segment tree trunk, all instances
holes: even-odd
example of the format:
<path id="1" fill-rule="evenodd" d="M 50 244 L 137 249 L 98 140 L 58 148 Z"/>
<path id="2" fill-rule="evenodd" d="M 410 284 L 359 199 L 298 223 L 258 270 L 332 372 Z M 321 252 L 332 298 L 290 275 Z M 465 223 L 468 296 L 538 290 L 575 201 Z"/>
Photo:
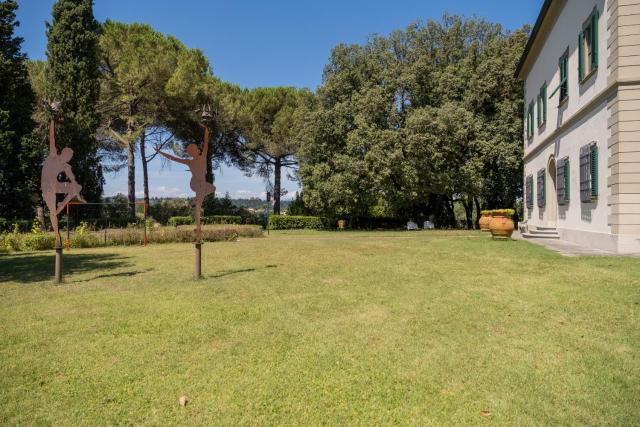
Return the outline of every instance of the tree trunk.
<path id="1" fill-rule="evenodd" d="M 275 160 L 274 171 L 274 214 L 279 216 L 280 212 L 281 185 L 281 158 L 277 157 Z"/>
<path id="2" fill-rule="evenodd" d="M 140 139 L 140 155 L 142 164 L 143 174 L 143 180 L 144 202 L 148 210 L 149 202 L 149 193 L 148 170 L 148 163 L 146 157 L 146 150 L 145 143 L 146 132 L 142 132 Z"/>
<path id="3" fill-rule="evenodd" d="M 44 208 L 41 200 L 39 200 L 36 205 L 36 216 L 38 219 L 41 225 L 41 231 L 46 231 L 46 225 L 45 221 Z"/>
<path id="4" fill-rule="evenodd" d="M 473 222 L 472 218 L 473 212 L 473 208 L 472 204 L 467 198 L 463 196 L 461 199 L 465 212 L 466 224 L 467 229 L 473 229 Z"/>
<path id="5" fill-rule="evenodd" d="M 476 212 L 476 219 L 475 224 L 476 222 L 476 227 L 479 228 L 479 222 L 481 215 L 481 209 L 479 201 L 477 197 L 474 197 L 473 199 L 475 204 Z"/>
<path id="6" fill-rule="evenodd" d="M 135 194 L 135 145 L 132 140 L 127 147 L 127 155 L 128 177 L 128 209 L 129 219 L 133 221 L 135 220 L 135 203 L 136 199 Z"/>

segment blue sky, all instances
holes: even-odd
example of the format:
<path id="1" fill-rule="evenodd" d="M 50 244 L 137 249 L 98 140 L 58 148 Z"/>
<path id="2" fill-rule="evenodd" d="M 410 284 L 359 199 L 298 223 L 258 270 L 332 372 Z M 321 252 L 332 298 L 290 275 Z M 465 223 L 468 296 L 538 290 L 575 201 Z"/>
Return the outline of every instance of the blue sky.
<path id="1" fill-rule="evenodd" d="M 321 83 L 322 70 L 327 61 L 331 48 L 340 43 L 364 43 L 369 35 L 376 33 L 383 35 L 419 20 L 439 19 L 445 11 L 466 16 L 476 15 L 503 25 L 506 29 L 516 29 L 527 23 L 533 24 L 543 0 L 454 0 L 444 1 L 422 0 L 353 0 L 296 1 L 292 0 L 250 1 L 172 0 L 95 0 L 94 13 L 99 22 L 108 19 L 126 22 L 143 22 L 152 25 L 156 30 L 176 36 L 188 46 L 201 49 L 207 56 L 217 76 L 245 87 L 272 86 L 280 85 L 315 88 Z M 33 59 L 46 59 L 45 21 L 49 21 L 53 0 L 19 0 L 18 18 L 21 24 L 16 33 L 24 38 L 23 50 Z M 188 174 L 179 167 L 168 167 L 156 159 L 150 166 L 150 191 L 152 196 L 189 196 Z M 230 193 L 232 197 L 262 196 L 265 185 L 261 178 L 245 176 L 235 168 L 225 168 L 216 175 L 217 194 Z M 126 172 L 106 176 L 105 195 L 126 193 Z M 138 192 L 142 190 L 141 166 L 137 164 L 136 185 Z M 292 195 L 298 189 L 297 183 L 286 180 L 284 186 Z"/>

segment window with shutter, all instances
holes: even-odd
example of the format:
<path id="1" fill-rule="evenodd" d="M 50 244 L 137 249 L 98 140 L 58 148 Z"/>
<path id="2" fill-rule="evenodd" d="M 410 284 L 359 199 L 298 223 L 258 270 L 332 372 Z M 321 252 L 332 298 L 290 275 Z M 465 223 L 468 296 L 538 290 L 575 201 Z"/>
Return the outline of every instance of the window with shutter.
<path id="1" fill-rule="evenodd" d="M 598 194 L 598 149 L 597 145 L 593 144 L 590 148 L 590 164 L 591 186 L 591 192 L 590 194 L 592 199 L 597 198 Z"/>
<path id="2" fill-rule="evenodd" d="M 591 202 L 597 195 L 597 182 L 598 178 L 597 163 L 597 156 L 598 158 L 597 147 L 595 144 L 589 144 L 580 148 L 580 197 L 582 202 Z"/>
<path id="3" fill-rule="evenodd" d="M 545 169 L 538 170 L 537 179 L 537 197 L 538 207 L 542 208 L 545 206 L 546 180 Z"/>
<path id="4" fill-rule="evenodd" d="M 559 67 L 560 81 L 558 87 L 553 91 L 549 97 L 553 97 L 556 93 L 556 92 L 560 92 L 559 100 L 559 104 L 561 104 L 567 99 L 569 95 L 568 88 L 568 65 L 569 49 L 568 47 L 564 54 L 560 57 L 559 62 Z"/>
<path id="5" fill-rule="evenodd" d="M 547 97 L 546 82 L 540 89 L 538 97 L 538 108 L 537 106 L 538 119 L 537 123 L 539 127 L 543 126 L 546 122 L 547 114 Z"/>
<path id="6" fill-rule="evenodd" d="M 569 201 L 570 189 L 570 179 L 569 175 L 570 171 L 569 166 L 569 160 L 567 156 L 565 158 L 558 160 L 556 168 L 556 182 L 557 200 L 559 205 L 563 205 Z"/>
<path id="7" fill-rule="evenodd" d="M 579 34 L 578 49 L 578 69 L 579 79 L 581 83 L 590 76 L 598 67 L 598 36 L 599 13 L 597 9 L 595 9 L 583 25 L 583 31 Z"/>
<path id="8" fill-rule="evenodd" d="M 556 164 L 556 190 L 557 200 L 559 205 L 563 205 L 565 200 L 565 187 L 564 170 L 565 172 L 564 165 L 564 159 L 559 159 Z"/>
<path id="9" fill-rule="evenodd" d="M 526 206 L 530 209 L 534 208 L 533 207 L 533 177 L 534 176 L 530 175 L 526 177 L 525 182 L 525 190 Z"/>
<path id="10" fill-rule="evenodd" d="M 563 174 L 564 178 L 564 182 L 565 202 L 571 201 L 570 200 L 570 162 L 568 157 L 564 159 L 564 170 Z"/>

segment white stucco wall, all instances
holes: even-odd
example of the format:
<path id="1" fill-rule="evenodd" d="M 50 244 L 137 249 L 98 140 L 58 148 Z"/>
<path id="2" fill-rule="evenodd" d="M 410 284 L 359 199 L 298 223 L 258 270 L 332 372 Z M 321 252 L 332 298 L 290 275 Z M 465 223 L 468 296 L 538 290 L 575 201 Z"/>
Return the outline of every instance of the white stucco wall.
<path id="1" fill-rule="evenodd" d="M 568 156 L 570 161 L 570 201 L 563 205 L 559 205 L 557 211 L 557 227 L 560 231 L 565 229 L 579 231 L 588 231 L 600 233 L 610 233 L 610 227 L 607 220 L 608 211 L 607 200 L 608 191 L 606 178 L 607 172 L 607 147 L 608 135 L 607 120 L 608 116 L 607 103 L 605 100 L 581 120 L 566 130 L 543 149 L 535 153 L 525 164 L 525 177 L 532 174 L 534 181 L 534 205 L 532 209 L 524 208 L 529 225 L 538 226 L 549 226 L 548 205 L 553 202 L 548 199 L 556 194 L 550 187 L 552 182 L 547 178 L 546 207 L 540 209 L 537 205 L 537 172 L 541 169 L 546 169 L 551 156 L 558 160 Z M 595 141 L 599 148 L 599 162 L 598 199 L 592 203 L 582 203 L 580 199 L 580 171 L 579 164 L 581 147 Z"/>
<path id="2" fill-rule="evenodd" d="M 569 101 L 559 109 L 559 90 L 553 97 L 548 99 L 547 124 L 541 128 L 537 128 L 537 113 L 534 122 L 534 137 L 527 139 L 526 134 L 526 119 L 523 131 L 523 136 L 525 151 L 525 155 L 537 146 L 560 125 L 607 87 L 607 20 L 609 16 L 604 0 L 566 0 L 562 10 L 546 39 L 540 52 L 525 79 L 525 109 L 529 106 L 532 99 L 536 101 L 541 87 L 546 81 L 548 96 L 558 87 L 560 80 L 559 59 L 569 47 L 568 79 Z M 599 41 L 598 46 L 599 66 L 597 72 L 583 84 L 579 84 L 578 71 L 578 38 L 584 23 L 589 17 L 596 5 L 600 13 L 599 26 Z"/>

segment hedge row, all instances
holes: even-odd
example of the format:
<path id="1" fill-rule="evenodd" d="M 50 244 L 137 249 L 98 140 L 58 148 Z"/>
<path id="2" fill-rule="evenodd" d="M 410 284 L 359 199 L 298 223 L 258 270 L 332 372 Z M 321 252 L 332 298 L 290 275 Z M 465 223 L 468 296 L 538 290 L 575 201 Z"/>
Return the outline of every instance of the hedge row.
<path id="1" fill-rule="evenodd" d="M 139 228 L 96 231 L 89 231 L 81 233 L 72 233 L 70 239 L 70 247 L 75 248 L 138 245 L 143 243 L 143 230 Z M 55 245 L 55 237 L 53 233 L 1 233 L 0 238 L 0 251 L 28 251 L 53 249 Z M 239 237 L 261 237 L 263 233 L 262 227 L 253 225 L 228 225 L 215 227 L 207 226 L 202 229 L 202 240 L 210 242 L 235 240 Z M 194 232 L 190 228 L 164 227 L 165 228 L 154 229 L 146 235 L 150 244 L 167 243 L 194 242 Z"/>
<path id="2" fill-rule="evenodd" d="M 319 230 L 328 228 L 329 224 L 329 221 L 322 217 L 310 216 L 299 216 L 277 215 L 270 215 L 268 222 L 269 229 L 275 230 L 294 229 L 310 229 Z"/>
<path id="3" fill-rule="evenodd" d="M 222 215 L 217 215 L 213 216 L 205 216 L 201 217 L 202 224 L 242 224 L 242 219 L 240 216 Z M 192 216 L 176 216 L 169 218 L 168 225 L 173 226 L 186 225 L 190 225 L 194 224 L 195 220 Z"/>

